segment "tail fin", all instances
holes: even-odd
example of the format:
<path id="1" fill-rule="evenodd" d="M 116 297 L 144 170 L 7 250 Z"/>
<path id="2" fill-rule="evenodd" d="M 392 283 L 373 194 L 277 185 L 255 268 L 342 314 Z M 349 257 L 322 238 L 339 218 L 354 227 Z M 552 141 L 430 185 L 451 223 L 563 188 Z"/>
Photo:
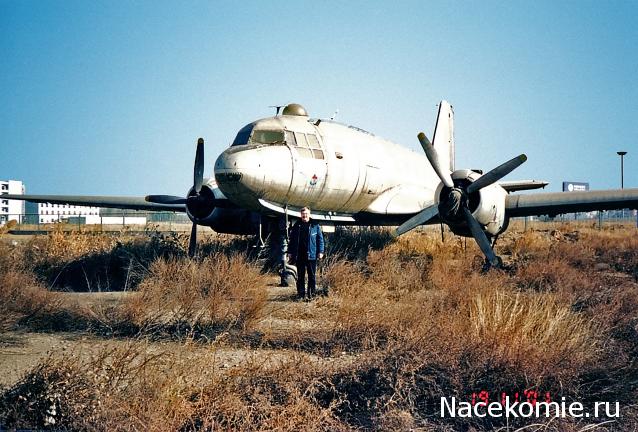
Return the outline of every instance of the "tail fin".
<path id="1" fill-rule="evenodd" d="M 437 151 L 442 167 L 449 167 L 450 171 L 454 171 L 455 167 L 455 154 L 454 131 L 454 113 L 451 105 L 447 101 L 443 100 L 440 104 L 432 142 L 434 147 Z"/>

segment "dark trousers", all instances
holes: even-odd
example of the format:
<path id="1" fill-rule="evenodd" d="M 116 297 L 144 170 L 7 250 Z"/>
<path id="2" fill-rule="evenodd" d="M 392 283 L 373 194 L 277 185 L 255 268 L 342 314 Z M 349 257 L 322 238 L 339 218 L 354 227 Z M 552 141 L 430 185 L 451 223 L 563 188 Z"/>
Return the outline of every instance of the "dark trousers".
<path id="1" fill-rule="evenodd" d="M 297 265 L 297 294 L 300 298 L 305 296 L 310 297 L 314 297 L 316 293 L 316 274 L 317 260 L 309 260 L 305 257 L 302 258 L 297 260 L 296 267 Z M 307 294 L 305 288 L 305 276 L 307 271 L 308 277 L 308 287 Z"/>

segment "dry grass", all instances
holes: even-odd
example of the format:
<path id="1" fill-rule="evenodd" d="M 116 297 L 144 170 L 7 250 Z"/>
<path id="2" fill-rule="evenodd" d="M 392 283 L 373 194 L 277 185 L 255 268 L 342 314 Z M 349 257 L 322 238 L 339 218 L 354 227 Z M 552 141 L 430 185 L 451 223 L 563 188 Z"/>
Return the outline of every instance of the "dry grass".
<path id="1" fill-rule="evenodd" d="M 313 397 L 315 383 L 311 384 L 312 367 L 306 363 L 299 365 L 293 360 L 277 364 L 271 364 L 249 360 L 242 366 L 222 374 L 214 365 L 214 352 L 201 353 L 191 344 L 182 345 L 179 350 L 166 351 L 153 349 L 143 341 L 133 341 L 123 345 L 104 348 L 88 356 L 73 351 L 54 357 L 50 357 L 29 373 L 0 399 L 1 421 L 14 427 L 57 428 L 77 430 L 146 430 L 150 431 L 216 429 L 244 430 L 283 429 L 331 430 L 348 429 L 335 419 L 329 407 L 321 408 Z"/>
<path id="2" fill-rule="evenodd" d="M 0 243 L 0 331 L 6 331 L 20 324 L 26 324 L 38 318 L 39 316 L 58 311 L 61 305 L 61 300 L 59 296 L 46 290 L 39 282 L 35 276 L 24 268 L 21 253 L 14 248 Z"/>
<path id="3" fill-rule="evenodd" d="M 547 368 L 560 369 L 564 372 L 589 366 L 592 360 L 597 358 L 598 344 L 595 329 L 590 321 L 571 310 L 570 306 L 561 303 L 555 296 L 532 293 L 519 293 L 501 289 L 492 289 L 474 294 L 470 300 L 469 322 L 471 327 L 471 337 L 492 352 L 492 356 L 501 360 L 507 360 L 511 365 L 531 372 L 540 378 Z"/>
<path id="4" fill-rule="evenodd" d="M 266 299 L 266 294 L 263 288 L 264 278 L 255 266 L 247 262 L 243 256 L 235 255 L 230 257 L 218 253 L 199 261 L 184 259 L 158 259 L 151 264 L 148 275 L 138 287 L 138 294 L 130 298 L 123 306 L 123 314 L 128 322 L 145 332 L 153 332 L 166 328 L 172 328 L 181 333 L 185 332 L 202 331 L 206 328 L 246 329 L 259 318 Z"/>
<path id="5" fill-rule="evenodd" d="M 60 310 L 62 301 L 60 297 L 54 293 L 49 292 L 38 283 L 32 275 L 23 272 L 10 269 L 11 270 L 0 272 L 0 331 L 6 331 L 14 327 L 19 324 L 26 325 L 36 320 L 43 315 L 49 315 Z"/>
<path id="6" fill-rule="evenodd" d="M 323 283 L 330 286 L 330 296 L 308 304 L 290 302 L 269 313 L 264 276 L 246 254 L 230 254 L 226 245 L 208 245 L 209 258 L 189 261 L 178 253 L 158 254 L 149 260 L 134 293 L 112 309 L 74 309 L 53 303 L 52 310 L 74 310 L 69 319 L 86 319 L 88 330 L 110 327 L 112 334 L 178 338 L 180 346 L 165 350 L 153 342 L 135 340 L 96 352 L 90 359 L 72 352 L 52 357 L 1 394 L 0 423 L 10 427 L 43 427 L 53 419 L 57 427 L 74 429 L 215 430 L 341 430 L 360 429 L 489 430 L 506 425 L 502 419 L 436 419 L 440 396 L 468 399 L 474 391 L 512 392 L 534 389 L 587 404 L 597 400 L 620 401 L 626 409 L 618 428 L 635 426 L 635 414 L 628 406 L 637 395 L 638 369 L 634 360 L 638 352 L 638 294 L 637 290 L 638 237 L 635 229 L 597 231 L 560 226 L 558 230 L 529 231 L 519 236 L 508 234 L 500 247 L 510 258 L 509 270 L 482 274 L 475 242 L 449 237 L 443 243 L 438 232 L 416 232 L 392 242 L 385 231 L 360 231 L 332 241 L 333 250 L 342 251 L 325 262 Z M 48 304 L 51 293 L 38 284 L 28 268 L 0 273 L 2 299 L 16 298 L 11 307 L 0 306 L 24 314 Z M 258 353 L 266 348 L 280 360 L 264 361 L 264 355 L 247 356 L 237 366 L 222 370 L 215 367 L 214 354 L 219 346 Z M 270 313 L 293 324 L 271 333 L 262 333 L 261 322 Z M 546 430 L 578 430 L 585 426 L 569 419 L 546 424 Z M 19 252 L 0 249 L 0 264 L 14 261 Z M 530 422 L 514 421 L 509 427 L 520 427 Z M 233 333 L 234 338 L 217 338 L 220 333 Z M 65 259 L 83 259 L 69 251 Z M 113 251 L 105 240 L 103 254 Z M 18 318 L 12 325 L 28 325 Z"/>

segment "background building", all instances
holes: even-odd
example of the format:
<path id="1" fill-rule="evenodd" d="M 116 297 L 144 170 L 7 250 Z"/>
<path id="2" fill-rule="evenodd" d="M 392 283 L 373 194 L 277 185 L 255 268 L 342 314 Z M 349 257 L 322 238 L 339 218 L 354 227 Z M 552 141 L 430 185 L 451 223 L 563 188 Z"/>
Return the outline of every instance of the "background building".
<path id="1" fill-rule="evenodd" d="M 2 198 L 2 195 L 13 194 L 25 194 L 25 189 L 22 181 L 14 180 L 7 180 L 5 181 L 0 181 L 0 225 L 4 225 L 7 221 L 14 220 L 20 222 L 25 212 L 25 205 L 23 201 L 9 200 Z"/>
<path id="2" fill-rule="evenodd" d="M 65 204 L 37 203 L 27 202 L 25 209 L 25 213 L 24 222 L 33 224 L 44 223 L 50 223 L 70 221 L 77 223 L 79 218 L 80 223 L 89 224 L 100 224 L 99 207 L 94 207 L 80 206 Z"/>
<path id="3" fill-rule="evenodd" d="M 147 223 L 146 212 L 137 212 L 133 210 L 127 210 L 108 208 L 100 208 L 100 216 L 103 224 L 140 225 L 144 225 Z"/>

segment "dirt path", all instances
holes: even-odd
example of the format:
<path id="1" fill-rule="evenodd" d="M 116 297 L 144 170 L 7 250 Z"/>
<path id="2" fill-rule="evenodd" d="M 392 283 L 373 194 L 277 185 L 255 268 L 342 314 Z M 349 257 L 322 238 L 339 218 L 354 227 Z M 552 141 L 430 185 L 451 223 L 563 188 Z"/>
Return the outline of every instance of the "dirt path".
<path id="1" fill-rule="evenodd" d="M 108 346 L 130 343 L 131 339 L 104 338 L 87 332 L 67 332 L 41 333 L 18 330 L 0 334 L 0 386 L 12 386 L 26 373 L 48 356 L 64 350 L 88 355 Z M 294 333 L 303 335 L 304 330 L 310 330 L 321 325 L 322 308 L 327 300 L 320 298 L 312 302 L 295 302 L 296 291 L 294 287 L 278 287 L 279 280 L 278 276 L 271 276 L 267 281 L 265 288 L 269 294 L 263 317 L 256 325 L 255 330 L 273 337 Z M 205 355 L 210 357 L 210 365 L 222 370 L 231 368 L 247 361 L 281 361 L 293 355 L 300 355 L 313 362 L 347 363 L 351 361 L 351 356 L 345 353 L 332 358 L 322 357 L 287 349 L 258 349 L 229 345 L 223 339 L 212 344 L 198 344 L 190 348 L 190 355 Z M 65 293 L 66 301 L 84 306 L 113 306 L 134 293 L 130 292 L 96 292 L 94 293 Z M 153 351 L 165 350 L 171 352 L 183 351 L 183 343 L 171 341 L 148 342 L 148 350 Z"/>

